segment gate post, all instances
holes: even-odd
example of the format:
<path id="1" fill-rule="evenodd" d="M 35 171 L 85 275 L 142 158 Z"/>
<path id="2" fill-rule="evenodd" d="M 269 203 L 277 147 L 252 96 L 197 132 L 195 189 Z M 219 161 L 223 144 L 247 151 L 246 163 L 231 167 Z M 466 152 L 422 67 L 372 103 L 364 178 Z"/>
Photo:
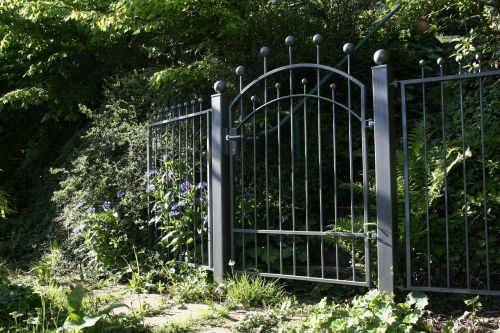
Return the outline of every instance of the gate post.
<path id="1" fill-rule="evenodd" d="M 214 86 L 214 90 L 218 93 L 211 96 L 211 107 L 212 111 L 211 120 L 211 172 L 210 176 L 211 180 L 211 198 L 210 202 L 212 217 L 212 250 L 214 279 L 218 282 L 222 282 L 227 271 L 228 264 L 230 259 L 230 246 L 231 242 L 230 223 L 230 175 L 228 145 L 226 140 L 227 130 L 229 123 L 229 101 L 228 97 L 224 92 L 226 86 L 223 81 L 217 81 Z"/>
<path id="2" fill-rule="evenodd" d="M 377 253 L 378 275 L 378 290 L 393 293 L 395 288 L 395 274 L 397 270 L 397 252 L 398 248 L 397 239 L 397 193 L 395 165 L 395 136 L 394 115 L 391 106 L 390 86 L 391 76 L 387 65 L 384 65 L 387 55 L 385 50 L 379 50 L 374 55 L 374 61 L 378 66 L 372 67 L 374 126 L 375 152 L 376 192 L 377 226 Z"/>

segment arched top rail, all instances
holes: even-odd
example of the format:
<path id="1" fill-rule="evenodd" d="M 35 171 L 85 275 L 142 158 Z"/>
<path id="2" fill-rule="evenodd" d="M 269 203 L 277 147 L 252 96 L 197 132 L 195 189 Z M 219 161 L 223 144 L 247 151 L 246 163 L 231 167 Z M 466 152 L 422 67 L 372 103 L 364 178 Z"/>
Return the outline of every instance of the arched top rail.
<path id="1" fill-rule="evenodd" d="M 302 69 L 306 68 L 311 69 L 317 69 L 331 72 L 343 77 L 356 85 L 362 89 L 365 87 L 364 84 L 354 77 L 336 68 L 320 64 L 306 63 L 302 63 L 300 64 L 293 64 L 276 68 L 260 76 L 251 82 L 244 88 L 240 92 L 232 101 L 230 104 L 229 109 L 232 110 L 234 106 L 241 98 L 248 91 L 253 87 L 266 78 L 278 73 L 290 70 L 297 69 Z"/>
<path id="2" fill-rule="evenodd" d="M 360 121 L 363 121 L 362 116 L 360 116 L 347 106 L 333 99 L 315 95 L 309 94 L 294 94 L 285 96 L 278 97 L 267 102 L 254 109 L 252 112 L 245 116 L 241 121 L 235 128 L 236 130 L 239 128 L 255 114 L 259 112 L 262 109 L 279 101 L 285 100 L 297 97 L 310 98 L 320 99 L 320 100 L 335 104 L 336 105 L 348 112 Z"/>

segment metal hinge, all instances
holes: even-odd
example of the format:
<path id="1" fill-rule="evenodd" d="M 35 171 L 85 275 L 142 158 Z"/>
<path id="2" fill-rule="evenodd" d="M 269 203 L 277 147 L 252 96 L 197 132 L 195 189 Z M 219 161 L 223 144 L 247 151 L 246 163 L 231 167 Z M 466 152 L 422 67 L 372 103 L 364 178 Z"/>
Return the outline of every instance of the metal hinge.
<path id="1" fill-rule="evenodd" d="M 373 119 L 369 119 L 367 120 L 366 121 L 366 125 L 364 125 L 368 128 L 373 129 L 375 123 Z"/>
<path id="2" fill-rule="evenodd" d="M 377 232 L 374 230 L 370 231 L 368 231 L 366 235 L 369 240 L 376 240 L 377 238 Z"/>

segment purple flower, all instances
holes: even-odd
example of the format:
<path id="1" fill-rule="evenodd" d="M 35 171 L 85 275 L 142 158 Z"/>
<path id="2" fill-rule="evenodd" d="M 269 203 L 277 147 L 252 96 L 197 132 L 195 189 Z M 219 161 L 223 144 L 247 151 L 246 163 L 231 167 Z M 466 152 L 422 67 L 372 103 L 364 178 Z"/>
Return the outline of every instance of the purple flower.
<path id="1" fill-rule="evenodd" d="M 207 182 L 203 181 L 199 183 L 198 183 L 196 187 L 197 187 L 198 190 L 204 190 L 208 186 Z"/>
<path id="2" fill-rule="evenodd" d="M 148 186 L 145 191 L 147 193 L 149 193 L 155 190 L 156 188 L 157 187 L 153 184 L 152 184 Z"/>
<path id="3" fill-rule="evenodd" d="M 75 209 L 79 209 L 83 206 L 83 202 L 79 202 L 77 203 L 76 203 L 74 207 Z"/>
<path id="4" fill-rule="evenodd" d="M 208 202 L 208 198 L 207 195 L 204 195 L 202 194 L 199 199 L 200 199 L 201 202 Z"/>
<path id="5" fill-rule="evenodd" d="M 104 211 L 108 211 L 110 207 L 111 203 L 110 201 L 105 201 L 102 206 L 102 207 Z"/>
<path id="6" fill-rule="evenodd" d="M 94 207 L 91 207 L 87 208 L 86 212 L 87 210 L 87 214 L 88 213 L 92 214 L 95 213 L 95 208 Z"/>
<path id="7" fill-rule="evenodd" d="M 84 225 L 80 225 L 78 226 L 74 228 L 73 227 L 73 232 L 75 233 L 79 233 L 83 231 L 85 228 L 85 226 Z"/>
<path id="8" fill-rule="evenodd" d="M 169 212 L 169 216 L 172 217 L 176 217 L 180 215 L 181 214 L 180 212 L 176 210 L 171 210 L 173 211 Z"/>
<path id="9" fill-rule="evenodd" d="M 151 170 L 146 173 L 146 177 L 149 179 L 155 174 L 155 170 Z"/>
<path id="10" fill-rule="evenodd" d="M 124 197 L 125 196 L 125 192 L 123 191 L 121 191 L 117 193 L 117 198 L 120 199 Z"/>
<path id="11" fill-rule="evenodd" d="M 208 216 L 203 216 L 202 218 L 202 222 L 205 224 L 208 223 Z"/>
<path id="12" fill-rule="evenodd" d="M 190 182 L 186 180 L 186 181 L 181 184 L 180 187 L 181 195 L 185 194 L 190 188 L 191 186 Z"/>
<path id="13" fill-rule="evenodd" d="M 179 203 L 175 203 L 171 208 L 171 211 L 177 211 L 180 207 L 181 205 Z"/>

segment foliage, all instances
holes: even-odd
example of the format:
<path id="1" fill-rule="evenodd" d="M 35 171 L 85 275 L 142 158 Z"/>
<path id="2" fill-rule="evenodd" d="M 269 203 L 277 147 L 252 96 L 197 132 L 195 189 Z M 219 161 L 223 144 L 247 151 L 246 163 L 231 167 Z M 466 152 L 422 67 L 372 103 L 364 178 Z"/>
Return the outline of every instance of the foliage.
<path id="1" fill-rule="evenodd" d="M 212 299 L 216 296 L 214 293 L 215 287 L 209 278 L 207 270 L 203 268 L 191 268 L 185 264 L 179 264 L 175 266 L 168 266 L 171 268 L 166 269 L 166 274 L 169 279 L 169 284 L 172 291 L 172 297 L 175 302 L 197 302 L 204 299 Z"/>
<path id="2" fill-rule="evenodd" d="M 426 313 L 427 297 L 420 293 L 409 293 L 404 303 L 398 303 L 394 301 L 394 297 L 381 292 L 373 290 L 362 296 L 355 297 L 351 304 L 328 304 L 326 298 L 316 305 L 311 306 L 307 311 L 308 316 L 304 319 L 295 327 L 287 327 L 285 332 L 373 332 L 377 331 L 392 332 L 406 332 L 410 331 L 415 332 L 427 329 L 419 324 L 419 319 Z"/>
<path id="3" fill-rule="evenodd" d="M 292 304 L 290 300 L 287 300 L 282 303 L 280 307 L 276 307 L 272 309 L 268 309 L 261 312 L 247 312 L 241 320 L 234 326 L 234 330 L 241 333 L 262 332 L 266 332 L 277 326 L 280 327 L 284 324 L 284 320 L 289 317 L 293 310 L 291 306 Z"/>
<path id="4" fill-rule="evenodd" d="M 232 280 L 228 280 L 226 283 L 226 302 L 229 307 L 240 307 L 247 309 L 254 307 L 265 306 L 271 307 L 281 303 L 286 300 L 287 296 L 284 290 L 284 286 L 277 283 L 277 281 L 269 281 L 257 276 L 238 275 Z"/>

